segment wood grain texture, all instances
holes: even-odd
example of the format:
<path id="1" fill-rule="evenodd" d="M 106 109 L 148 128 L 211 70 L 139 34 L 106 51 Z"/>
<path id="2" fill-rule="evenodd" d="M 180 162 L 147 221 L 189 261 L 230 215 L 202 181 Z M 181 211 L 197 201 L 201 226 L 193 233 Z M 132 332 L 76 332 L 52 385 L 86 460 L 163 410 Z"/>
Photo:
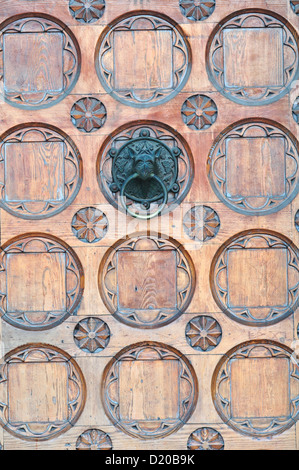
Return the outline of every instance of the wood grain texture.
<path id="1" fill-rule="evenodd" d="M 47 344 L 55 357 L 58 348 L 68 361 L 46 362 L 40 352 L 33 362 L 7 364 L 11 382 L 0 391 L 0 399 L 3 404 L 10 394 L 10 420 L 66 421 L 66 369 L 76 361 L 86 385 L 81 390 L 84 404 L 77 419 L 49 439 L 22 439 L 20 435 L 0 427 L 0 441 L 4 450 L 75 450 L 79 437 L 92 428 L 108 434 L 114 450 L 186 450 L 190 436 L 197 430 L 210 428 L 221 435 L 225 450 L 299 450 L 298 423 L 295 418 L 278 433 L 261 432 L 258 424 L 268 426 L 269 418 L 290 416 L 289 407 L 299 393 L 294 377 L 290 380 L 287 370 L 291 371 L 299 318 L 298 309 L 274 323 L 262 326 L 257 324 L 246 325 L 225 314 L 213 296 L 209 274 L 215 254 L 229 239 L 246 230 L 273 231 L 290 241 L 279 245 L 270 253 L 262 246 L 242 256 L 241 249 L 236 254 L 229 279 L 233 304 L 270 305 L 283 303 L 287 278 L 293 288 L 297 264 L 289 249 L 299 245 L 299 235 L 294 224 L 299 199 L 296 190 L 296 174 L 298 126 L 292 116 L 292 106 L 299 93 L 296 83 L 278 100 L 252 107 L 243 102 L 238 104 L 222 94 L 211 79 L 206 66 L 206 49 L 212 33 L 223 19 L 247 9 L 271 10 L 271 17 L 281 16 L 295 31 L 299 28 L 298 18 L 288 0 L 217 0 L 214 12 L 204 21 L 189 20 L 181 11 L 178 0 L 125 0 L 106 2 L 105 13 L 92 24 L 78 22 L 70 12 L 66 0 L 0 1 L 0 20 L 10 22 L 14 15 L 49 15 L 62 22 L 77 40 L 81 51 L 81 72 L 73 88 L 52 106 L 29 108 L 14 107 L 7 101 L 1 102 L 0 134 L 5 140 L 10 159 L 7 203 L 16 198 L 18 212 L 25 214 L 21 199 L 47 199 L 58 204 L 49 217 L 22 218 L 1 204 L 0 212 L 1 246 L 29 232 L 56 237 L 71 248 L 81 263 L 80 284 L 84 289 L 79 308 L 52 329 L 23 329 L 2 318 L 0 324 L 1 356 L 10 357 L 10 352 L 32 344 Z M 190 45 L 192 57 L 189 77 L 183 88 L 168 101 L 156 106 L 135 108 L 115 99 L 99 80 L 95 65 L 95 51 L 101 35 L 123 15 L 146 14 L 150 11 L 170 19 L 177 24 Z M 99 292 L 98 272 L 109 250 L 128 235 L 160 233 L 176 242 L 172 249 L 178 248 L 191 259 L 192 267 L 188 274 L 194 283 L 192 295 L 185 310 L 172 321 L 157 328 L 135 328 L 114 316 Z M 172 134 L 186 155 L 191 155 L 184 196 L 169 212 L 149 222 L 128 217 L 113 205 L 99 184 L 100 157 L 118 135 L 125 133 L 149 120 L 158 132 Z M 124 418 L 148 419 L 147 435 L 153 432 L 153 420 L 178 417 L 178 362 L 184 357 L 192 367 L 198 386 L 198 398 L 192 405 L 192 414 L 185 419 L 183 426 L 163 436 L 141 439 L 119 429 L 106 411 L 101 396 L 105 372 L 122 350 L 143 342 L 162 344 L 179 352 L 175 359 L 149 361 L 148 355 L 135 361 L 120 361 L 121 383 L 121 413 Z M 251 24 L 248 32 L 237 32 L 234 40 L 228 41 L 226 78 L 230 84 L 255 85 L 281 83 L 281 48 L 279 28 L 256 28 Z M 141 29 L 136 34 L 138 48 L 137 57 L 119 49 L 116 60 L 119 64 L 117 79 L 120 86 L 167 86 L 171 83 L 168 57 L 169 31 L 155 32 Z M 13 268 L 19 286 L 32 286 L 15 298 L 14 281 L 11 277 L 10 296 L 16 302 L 37 309 L 42 305 L 62 307 L 64 295 L 61 251 L 42 257 L 34 251 L 29 266 L 21 259 Z M 152 277 L 157 304 L 172 302 L 174 272 L 170 255 L 162 250 L 160 256 L 150 248 L 132 260 L 123 250 L 123 273 L 120 277 L 122 301 L 126 306 L 152 303 L 134 296 L 134 289 Z M 206 165 L 218 138 L 226 136 L 225 130 L 241 130 L 244 121 L 254 124 L 242 139 L 229 135 L 228 194 L 278 196 L 267 213 L 255 209 L 244 213 L 227 204 L 213 188 Z M 228 417 L 218 415 L 211 385 L 219 363 L 229 358 L 231 350 L 252 340 L 279 348 L 278 356 L 263 357 L 233 358 L 232 363 L 232 401 L 233 419 L 257 416 L 260 421 L 250 434 L 230 423 Z M 23 35 L 23 49 L 30 40 L 48 56 L 47 66 L 58 72 L 48 75 L 36 56 L 29 59 L 36 65 L 26 79 L 28 84 L 52 89 L 61 88 L 59 31 L 50 39 L 36 32 Z M 219 216 L 220 226 L 215 236 L 205 241 L 192 240 L 183 228 L 183 219 L 186 213 L 199 204 L 211 207 Z M 195 130 L 185 124 L 180 113 L 188 97 L 199 94 L 211 98 L 217 107 L 217 118 L 207 129 Z M 219 323 L 222 334 L 215 348 L 206 351 L 193 348 L 186 338 L 187 324 L 199 316 L 208 316 Z M 107 117 L 100 127 L 89 133 L 74 126 L 69 113 L 76 102 L 87 97 L 95 98 L 105 105 Z M 105 214 L 109 223 L 104 235 L 88 243 L 77 237 L 72 228 L 72 220 L 77 212 L 92 206 Z M 80 320 L 85 322 L 92 317 L 109 326 L 110 338 L 106 345 L 93 351 L 79 347 L 74 338 Z M 66 164 L 65 155 L 74 150 L 74 144 L 82 161 L 77 166 L 73 197 L 62 202 L 63 178 L 58 169 Z M 13 68 L 13 57 L 5 77 L 12 89 L 20 78 Z M 116 34 L 127 43 L 127 50 L 135 47 L 131 33 L 121 31 Z M 290 64 L 297 41 L 295 34 L 294 45 L 284 49 L 284 64 Z M 51 274 L 44 285 L 38 273 L 49 269 Z M 276 125 L 271 138 L 259 129 Z M 248 58 L 240 68 L 236 48 Z M 27 123 L 33 123 L 37 133 L 27 133 Z M 283 268 L 285 258 L 292 262 L 287 274 Z M 29 138 L 22 147 L 18 135 L 22 133 Z M 72 162 L 65 174 L 74 177 Z M 283 159 L 283 143 L 291 156 Z M 283 204 L 284 189 L 293 189 L 288 194 Z M 0 270 L 0 287 L 6 282 Z M 51 140 L 38 138 L 40 131 Z M 61 159 L 61 146 L 68 150 Z M 0 176 L 4 175 L 4 165 L 0 165 Z M 184 284 L 185 275 L 181 272 L 180 283 Z M 32 72 L 39 69 L 41 73 L 39 78 Z M 269 36 L 275 46 L 269 49 Z M 91 343 L 94 332 L 86 336 Z M 69 288 L 75 279 L 70 275 Z M 130 66 L 129 74 L 122 73 Z"/>

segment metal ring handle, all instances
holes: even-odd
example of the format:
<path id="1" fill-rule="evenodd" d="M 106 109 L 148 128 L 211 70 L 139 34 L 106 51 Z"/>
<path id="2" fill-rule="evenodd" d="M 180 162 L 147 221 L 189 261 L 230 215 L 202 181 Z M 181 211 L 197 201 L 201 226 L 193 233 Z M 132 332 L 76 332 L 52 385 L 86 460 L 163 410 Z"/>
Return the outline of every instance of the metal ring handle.
<path id="1" fill-rule="evenodd" d="M 163 190 L 163 195 L 164 195 L 162 204 L 161 205 L 158 210 L 156 210 L 153 214 L 147 215 L 138 215 L 129 209 L 125 201 L 125 191 L 128 184 L 133 180 L 139 177 L 138 173 L 134 173 L 127 178 L 122 186 L 120 194 L 120 200 L 122 205 L 126 212 L 130 214 L 132 217 L 136 217 L 142 219 L 148 219 L 153 218 L 161 213 L 165 206 L 166 206 L 168 199 L 168 192 L 166 187 L 164 183 L 158 176 L 154 175 L 151 178 L 155 179 L 160 185 Z"/>

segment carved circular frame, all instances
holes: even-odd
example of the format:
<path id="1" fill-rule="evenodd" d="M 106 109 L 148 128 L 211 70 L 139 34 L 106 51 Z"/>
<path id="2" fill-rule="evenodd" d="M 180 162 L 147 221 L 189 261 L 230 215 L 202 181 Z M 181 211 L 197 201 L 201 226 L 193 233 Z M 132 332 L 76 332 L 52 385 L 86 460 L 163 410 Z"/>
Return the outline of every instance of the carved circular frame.
<path id="1" fill-rule="evenodd" d="M 41 433 L 40 424 L 36 423 L 38 426 L 36 431 L 30 427 L 30 423 L 22 422 L 13 424 L 9 422 L 8 416 L 9 400 L 5 403 L 1 402 L 0 413 L 0 425 L 7 431 L 18 438 L 31 441 L 43 441 L 51 439 L 60 435 L 70 429 L 76 422 L 79 418 L 85 405 L 86 397 L 86 383 L 82 372 L 76 361 L 66 352 L 54 346 L 42 343 L 30 343 L 16 348 L 6 354 L 3 361 L 0 365 L 0 389 L 7 386 L 9 364 L 15 363 L 17 364 L 24 363 L 41 362 L 41 357 L 36 362 L 32 357 L 35 353 L 45 358 L 45 362 L 56 362 L 66 364 L 68 377 L 68 383 L 72 382 L 72 388 L 68 396 L 68 419 L 63 423 L 44 423 L 44 429 Z"/>
<path id="2" fill-rule="evenodd" d="M 256 8 L 247 9 L 236 11 L 229 15 L 219 22 L 211 34 L 208 41 L 206 49 L 206 65 L 208 75 L 215 88 L 227 98 L 239 104 L 250 106 L 257 106 L 264 105 L 275 102 L 288 93 L 291 83 L 299 77 L 299 37 L 297 31 L 288 21 L 278 14 L 268 10 Z M 294 53 L 296 57 L 294 61 L 284 72 L 284 77 L 288 74 L 286 85 L 283 86 L 281 91 L 277 91 L 275 87 L 267 86 L 259 98 L 250 98 L 246 91 L 246 87 L 241 87 L 237 88 L 235 93 L 230 92 L 225 86 L 223 77 L 224 73 L 224 66 L 215 63 L 214 54 L 223 48 L 223 36 L 222 31 L 227 26 L 231 26 L 232 28 L 239 27 L 242 22 L 242 18 L 255 17 L 260 15 L 263 23 L 270 27 L 266 17 L 271 18 L 273 22 L 272 26 L 279 22 L 279 26 L 283 28 L 285 36 L 283 45 L 286 47 L 291 47 L 291 41 L 297 47 Z M 223 61 L 223 51 L 222 56 Z"/>
<path id="3" fill-rule="evenodd" d="M 119 199 L 119 194 L 111 191 L 110 185 L 113 181 L 112 170 L 112 164 L 113 160 L 109 152 L 112 149 L 118 149 L 125 143 L 139 135 L 140 130 L 145 129 L 150 130 L 150 137 L 169 143 L 172 140 L 172 145 L 181 149 L 181 154 L 177 157 L 178 165 L 178 171 L 177 182 L 180 187 L 178 191 L 168 193 L 168 201 L 160 216 L 175 209 L 184 199 L 187 195 L 191 187 L 194 176 L 194 164 L 192 152 L 186 140 L 176 131 L 167 125 L 159 122 L 148 120 L 140 120 L 121 126 L 108 136 L 103 143 L 98 154 L 96 165 L 96 172 L 99 186 L 102 192 L 110 204 L 117 209 L 125 213 L 125 211 Z M 127 202 L 131 205 L 131 209 L 142 214 L 144 210 L 141 205 L 127 198 Z M 162 204 L 160 200 L 153 204 L 153 211 Z"/>
<path id="4" fill-rule="evenodd" d="M 227 240 L 216 252 L 212 261 L 210 271 L 210 286 L 213 297 L 219 308 L 231 319 L 246 325 L 263 327 L 275 324 L 283 320 L 295 312 L 299 305 L 299 290 L 298 292 L 299 281 L 294 286 L 288 287 L 288 297 L 292 302 L 285 307 L 267 307 L 269 311 L 266 317 L 261 320 L 253 315 L 251 311 L 252 307 L 230 307 L 228 304 L 228 285 L 221 284 L 219 279 L 222 274 L 222 283 L 224 275 L 223 272 L 227 271 L 227 252 L 229 248 L 246 249 L 245 246 L 251 239 L 258 238 L 263 238 L 269 249 L 275 246 L 279 248 L 285 248 L 287 251 L 288 262 L 287 269 L 296 269 L 298 278 L 299 272 L 299 250 L 292 241 L 283 235 L 273 231 L 262 229 L 253 229 L 238 233 Z M 261 309 L 266 307 L 260 307 Z"/>
<path id="5" fill-rule="evenodd" d="M 103 374 L 103 378 L 101 388 L 101 395 L 105 413 L 115 426 L 127 434 L 133 437 L 145 440 L 163 438 L 175 432 L 183 426 L 190 418 L 194 411 L 198 398 L 198 380 L 194 369 L 188 358 L 175 348 L 158 342 L 148 341 L 144 341 L 127 346 L 116 354 L 105 367 Z M 142 356 L 142 352 L 149 350 L 155 351 L 157 360 L 176 360 L 180 362 L 180 373 L 179 380 L 189 384 L 188 386 L 189 390 L 185 397 L 181 393 L 180 416 L 176 420 L 172 419 L 163 419 L 156 421 L 156 426 L 149 429 L 145 426 L 143 429 L 143 421 L 138 420 L 126 421 L 122 422 L 119 408 L 119 404 L 114 397 L 111 397 L 111 390 L 117 386 L 119 377 L 118 373 L 119 369 L 119 364 L 122 360 L 127 361 L 138 361 Z"/>
<path id="6" fill-rule="evenodd" d="M 28 312 L 7 312 L 6 300 L 7 292 L 0 292 L 0 317 L 8 323 L 18 328 L 35 331 L 50 329 L 55 327 L 60 324 L 71 315 L 75 314 L 79 307 L 82 299 L 84 288 L 84 274 L 82 265 L 77 255 L 72 248 L 63 241 L 52 235 L 34 232 L 17 236 L 9 240 L 0 247 L 0 273 L 1 291 L 6 284 L 6 262 L 7 254 L 12 253 L 21 253 L 30 252 L 30 242 L 37 241 L 44 246 L 45 253 L 49 253 L 53 252 L 66 254 L 66 275 L 70 281 L 66 283 L 66 298 L 67 296 L 66 308 L 64 312 L 43 312 L 43 319 L 39 321 L 34 322 L 28 318 Z"/>
<path id="7" fill-rule="evenodd" d="M 83 178 L 83 162 L 79 151 L 76 145 L 68 135 L 54 126 L 42 123 L 31 122 L 13 127 L 0 136 L 0 206 L 12 215 L 26 219 L 32 219 L 34 220 L 48 218 L 61 212 L 73 202 L 79 192 Z M 65 196 L 63 201 L 38 201 L 20 202 L 22 201 L 13 202 L 5 201 L 5 157 L 4 155 L 6 143 L 33 142 L 30 138 L 30 134 L 40 135 L 38 142 L 55 143 L 59 142 L 63 144 L 64 148 L 63 152 L 64 156 L 63 171 L 64 176 L 69 175 L 68 180 L 64 182 L 63 188 Z M 1 172 L 1 166 L 4 167 Z M 25 139 L 29 136 L 29 140 Z"/>
<path id="8" fill-rule="evenodd" d="M 74 87 L 79 77 L 81 68 L 81 53 L 79 45 L 75 36 L 71 30 L 60 20 L 52 16 L 41 13 L 23 13 L 9 18 L 0 24 L 0 57 L 2 64 L 3 48 L 3 35 L 7 29 L 10 32 L 21 32 L 26 23 L 33 22 L 39 23 L 43 32 L 52 31 L 61 32 L 64 36 L 64 46 L 63 50 L 64 58 L 64 62 L 67 63 L 66 56 L 68 55 L 70 63 L 70 69 L 63 71 L 64 88 L 62 92 L 49 94 L 45 93 L 43 97 L 31 102 L 26 101 L 23 93 L 15 92 L 5 93 L 5 100 L 11 105 L 25 109 L 41 109 L 49 107 L 56 104 L 67 96 Z M 3 80 L 3 65 L 0 69 L 0 80 Z"/>
<path id="9" fill-rule="evenodd" d="M 120 16 L 112 21 L 103 31 L 97 43 L 95 54 L 95 65 L 97 74 L 100 81 L 107 93 L 117 100 L 126 105 L 145 108 L 160 105 L 170 100 L 182 90 L 188 80 L 191 70 L 192 57 L 191 49 L 185 34 L 181 27 L 172 19 L 157 12 L 142 10 L 140 11 L 133 11 Z M 157 28 L 161 27 L 161 22 L 168 27 L 168 29 L 173 31 L 176 36 L 172 46 L 178 49 L 185 55 L 184 64 L 175 71 L 175 75 L 177 83 L 173 91 L 166 94 L 162 89 L 156 90 L 149 99 L 145 100 L 138 99 L 130 89 L 122 92 L 117 92 L 110 83 L 113 75 L 113 72 L 105 67 L 102 62 L 102 56 L 110 51 L 113 47 L 113 32 L 119 28 L 123 30 L 131 30 L 132 25 L 140 16 L 142 20 L 148 17 L 153 26 L 158 21 Z"/>
<path id="10" fill-rule="evenodd" d="M 258 216 L 274 213 L 286 207 L 296 196 L 299 190 L 299 143 L 295 136 L 286 128 L 273 120 L 260 118 L 249 118 L 235 122 L 224 129 L 215 140 L 209 154 L 207 164 L 208 177 L 213 190 L 222 202 L 231 209 L 242 214 Z M 249 131 L 249 137 L 251 128 L 260 128 L 257 137 L 274 138 L 280 137 L 286 140 L 286 149 L 285 151 L 286 159 L 294 160 L 292 172 L 285 177 L 285 185 L 287 193 L 284 197 L 278 196 L 265 196 L 261 198 L 262 203 L 259 207 L 251 206 L 250 199 L 257 199 L 257 196 L 239 196 L 228 198 L 226 195 L 226 171 L 223 167 L 222 175 L 217 169 L 220 160 L 224 158 L 224 166 L 225 166 L 226 153 L 225 144 L 227 138 L 238 138 L 242 139 Z M 286 172 L 289 165 L 286 164 Z"/>
<path id="11" fill-rule="evenodd" d="M 174 321 L 186 310 L 192 299 L 194 293 L 196 281 L 196 272 L 191 258 L 187 251 L 176 241 L 170 238 L 164 237 L 160 234 L 150 235 L 142 232 L 137 234 L 133 234 L 118 241 L 111 247 L 107 251 L 103 257 L 99 268 L 98 277 L 98 285 L 101 297 L 108 311 L 119 321 L 133 327 L 145 329 L 150 329 L 162 327 Z M 168 309 L 164 308 L 157 308 L 152 310 L 154 318 L 151 320 L 142 318 L 142 309 L 129 309 L 119 308 L 117 299 L 118 293 L 117 279 L 112 277 L 117 275 L 117 263 L 116 259 L 118 251 L 123 252 L 127 252 L 134 251 L 137 244 L 143 240 L 149 240 L 156 245 L 156 250 L 174 250 L 176 253 L 176 271 L 180 270 L 185 281 L 177 292 L 177 299 L 176 306 Z"/>
<path id="12" fill-rule="evenodd" d="M 231 404 L 228 390 L 225 387 L 227 381 L 229 383 L 226 387 L 230 386 L 230 361 L 236 359 L 244 359 L 254 353 L 254 349 L 260 350 L 262 348 L 268 349 L 268 357 L 288 358 L 290 366 L 289 376 L 291 381 L 299 381 L 299 369 L 298 362 L 294 361 L 292 357 L 294 351 L 288 347 L 275 341 L 264 339 L 247 341 L 232 348 L 221 358 L 216 367 L 213 374 L 211 388 L 214 405 L 217 412 L 221 419 L 229 426 L 237 432 L 257 438 L 269 437 L 284 432 L 295 424 L 299 417 L 299 403 L 298 396 L 291 396 L 290 418 L 284 420 L 280 417 L 264 418 L 262 423 L 259 422 L 259 418 L 234 418 L 231 414 L 230 408 Z M 265 357 L 263 356 L 250 356 L 253 357 Z M 299 389 L 298 383 L 296 388 Z M 259 350 L 257 354 L 261 354 Z M 267 423 L 264 422 L 267 418 Z M 223 391 L 220 391 L 221 387 Z"/>

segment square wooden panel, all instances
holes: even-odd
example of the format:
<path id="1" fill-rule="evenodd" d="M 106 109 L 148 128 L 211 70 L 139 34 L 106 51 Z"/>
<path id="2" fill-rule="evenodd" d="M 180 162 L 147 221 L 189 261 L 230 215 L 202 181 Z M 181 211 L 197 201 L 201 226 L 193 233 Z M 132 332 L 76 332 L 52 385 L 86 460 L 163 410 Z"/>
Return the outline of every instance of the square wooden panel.
<path id="1" fill-rule="evenodd" d="M 180 409 L 179 402 L 179 361 L 173 360 L 151 360 L 147 361 L 141 360 L 136 361 L 120 361 L 119 370 L 119 403 L 120 415 L 122 420 L 153 420 L 174 419 L 178 417 Z M 168 388 L 171 383 L 171 390 Z"/>
<path id="2" fill-rule="evenodd" d="M 31 363 L 9 364 L 8 369 L 8 386 L 9 408 L 9 420 L 10 424 L 24 422 L 26 423 L 35 422 L 45 423 L 50 422 L 65 422 L 68 417 L 68 389 L 67 368 L 65 363 Z"/>
<path id="3" fill-rule="evenodd" d="M 49 32 L 43 33 L 23 32 L 21 33 L 5 33 L 3 38 L 4 46 L 4 87 L 6 92 L 28 93 L 51 92 L 61 92 L 64 86 L 63 79 L 63 34 L 59 32 Z"/>
<path id="4" fill-rule="evenodd" d="M 232 249 L 228 250 L 227 270 L 228 294 L 228 305 L 233 308 L 240 307 L 279 307 L 288 305 L 288 288 L 287 265 L 287 250 L 283 248 L 273 249 Z"/>
<path id="5" fill-rule="evenodd" d="M 275 417 L 287 417 L 290 413 L 289 371 L 289 360 L 285 358 L 247 358 L 245 359 L 235 359 L 231 361 L 231 376 L 230 380 L 231 386 L 231 415 L 235 418 L 252 418 Z"/>
<path id="6" fill-rule="evenodd" d="M 279 27 L 272 27 L 270 28 L 228 28 L 223 31 L 224 53 L 224 81 L 226 87 L 280 87 L 284 85 L 283 56 L 283 30 Z"/>
<path id="7" fill-rule="evenodd" d="M 118 90 L 145 89 L 145 90 L 158 88 L 167 89 L 173 87 L 172 31 L 158 30 L 153 31 L 147 30 L 139 30 L 137 31 L 115 31 L 113 35 L 114 41 L 114 88 Z M 126 55 L 123 51 L 127 51 Z"/>
<path id="8" fill-rule="evenodd" d="M 177 303 L 176 297 L 177 293 L 176 252 L 172 250 L 158 251 L 117 252 L 117 270 L 118 302 L 119 308 L 140 309 L 171 308 L 175 308 Z"/>
<path id="9" fill-rule="evenodd" d="M 10 202 L 17 201 L 64 201 L 64 142 L 26 142 L 24 143 L 7 143 L 4 145 L 5 161 L 5 200 Z"/>
<path id="10" fill-rule="evenodd" d="M 285 139 L 277 137 L 269 138 L 256 137 L 254 138 L 229 138 L 225 140 L 226 148 L 226 195 L 229 197 L 255 197 L 284 196 L 286 191 L 286 182 Z"/>
<path id="11" fill-rule="evenodd" d="M 7 311 L 10 312 L 31 312 L 64 311 L 66 307 L 66 268 L 65 253 L 13 253 L 7 254 L 7 263 L 6 267 L 7 273 Z"/>

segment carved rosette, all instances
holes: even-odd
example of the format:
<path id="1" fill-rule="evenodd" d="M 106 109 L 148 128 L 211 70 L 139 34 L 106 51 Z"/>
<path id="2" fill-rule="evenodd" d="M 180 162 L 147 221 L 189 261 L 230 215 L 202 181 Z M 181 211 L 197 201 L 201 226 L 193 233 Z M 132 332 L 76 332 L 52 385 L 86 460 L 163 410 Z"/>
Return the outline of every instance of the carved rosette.
<path id="1" fill-rule="evenodd" d="M 230 318 L 246 325 L 259 326 L 265 326 L 277 323 L 292 314 L 298 306 L 299 300 L 299 251 L 292 241 L 280 234 L 262 229 L 244 231 L 232 237 L 218 249 L 213 259 L 210 272 L 210 281 L 212 294 L 217 304 Z M 276 278 L 275 290 L 277 297 L 271 296 L 261 295 L 267 276 L 273 276 L 274 272 L 270 271 L 272 265 L 276 266 L 275 274 Z M 256 265 L 255 273 L 256 277 L 254 285 L 252 278 L 246 278 L 251 265 Z M 258 263 L 265 259 L 265 271 L 258 270 Z M 238 280 L 239 284 L 237 285 L 234 276 L 236 269 L 243 278 Z M 247 294 L 247 298 L 240 285 L 241 281 Z M 257 291 L 254 298 L 253 289 Z"/>
<path id="2" fill-rule="evenodd" d="M 79 46 L 76 39 L 71 30 L 59 20 L 48 15 L 39 14 L 33 15 L 28 13 L 6 20 L 0 27 L 0 61 L 2 65 L 0 69 L 0 77 L 3 81 L 5 98 L 10 104 L 27 109 L 39 109 L 53 105 L 65 97 L 74 87 L 79 77 L 81 64 L 81 55 Z M 24 76 L 24 83 L 15 82 L 12 71 L 18 63 L 18 73 Z M 10 51 L 18 43 L 19 49 L 19 54 L 10 55 Z"/>
<path id="3" fill-rule="evenodd" d="M 215 87 L 225 96 L 236 103 L 247 105 L 265 105 L 279 99 L 287 93 L 291 84 L 298 75 L 298 36 L 292 25 L 283 18 L 275 13 L 259 9 L 250 9 L 235 12 L 224 19 L 216 26 L 209 39 L 206 53 L 207 61 L 207 70 L 210 78 Z M 260 34 L 266 38 L 271 49 L 271 42 L 275 40 L 280 53 L 283 57 L 282 68 L 277 70 L 276 77 L 271 76 L 269 69 L 274 67 L 273 60 L 278 68 L 282 58 L 274 58 L 262 75 L 257 77 L 256 71 L 250 69 L 250 78 L 243 70 L 238 70 L 235 75 L 231 70 L 232 66 L 234 51 L 230 41 L 239 41 L 240 47 L 244 47 L 245 57 L 249 46 L 250 51 L 259 47 L 259 54 L 255 57 L 264 57 L 259 63 L 265 65 L 270 56 L 263 49 L 264 43 L 258 43 Z M 240 60 L 237 64 L 243 68 Z M 245 37 L 244 46 L 241 44 Z M 246 42 L 247 38 L 251 44 Z M 273 48 L 272 53 L 276 54 Z M 235 40 L 232 35 L 236 35 Z"/>
<path id="4" fill-rule="evenodd" d="M 224 441 L 220 433 L 214 429 L 207 427 L 199 428 L 192 433 L 189 437 L 187 445 L 188 450 L 224 450 Z"/>
<path id="5" fill-rule="evenodd" d="M 21 439 L 30 440 L 34 442 L 51 439 L 65 432 L 73 426 L 80 416 L 84 408 L 86 397 L 86 384 L 80 368 L 71 356 L 56 347 L 45 344 L 26 344 L 15 349 L 6 355 L 0 366 L 0 392 L 1 396 L 0 411 L 0 423 L 8 432 Z M 39 410 L 31 411 L 30 406 L 36 406 L 39 402 Z M 15 381 L 11 385 L 11 380 L 18 380 L 19 388 L 15 388 Z M 48 396 L 48 390 L 51 390 L 52 396 Z M 49 408 L 46 407 L 46 401 L 49 401 Z M 51 412 L 56 413 L 56 420 Z M 40 406 L 41 402 L 44 406 Z"/>
<path id="6" fill-rule="evenodd" d="M 52 328 L 58 325 L 78 310 L 82 299 L 84 287 L 84 280 L 83 267 L 74 250 L 61 240 L 48 234 L 28 233 L 10 240 L 3 245 L 0 257 L 0 315 L 2 319 L 14 326 L 22 329 L 35 331 Z M 26 300 L 23 295 L 24 291 L 30 297 Z M 31 299 L 30 294 L 35 296 Z"/>
<path id="7" fill-rule="evenodd" d="M 133 437 L 143 439 L 151 439 L 162 438 L 175 432 L 185 424 L 191 416 L 196 405 L 198 394 L 198 385 L 194 369 L 188 359 L 174 348 L 155 342 L 144 342 L 131 345 L 122 350 L 109 362 L 104 371 L 102 386 L 102 399 L 106 414 L 116 427 Z M 149 396 L 154 393 L 160 397 L 157 401 L 152 399 L 149 406 Z M 135 410 L 135 398 L 136 402 L 144 403 L 144 408 L 137 406 Z M 129 378 L 130 369 L 133 377 Z M 172 395 L 168 391 L 172 389 Z M 161 382 L 161 372 L 163 377 Z"/>
<path id="8" fill-rule="evenodd" d="M 83 173 L 83 166 L 81 156 L 78 149 L 72 139 L 56 127 L 40 123 L 31 123 L 11 128 L 0 137 L 0 206 L 8 212 L 16 216 L 26 219 L 43 219 L 58 214 L 72 203 L 79 191 L 82 183 Z M 20 182 L 17 178 L 23 178 Z"/>
<path id="9" fill-rule="evenodd" d="M 183 121 L 190 129 L 195 130 L 206 130 L 210 128 L 215 122 L 217 118 L 218 112 L 217 107 L 214 101 L 209 97 L 205 95 L 201 95 L 197 94 L 189 97 L 183 104 L 181 111 Z"/>
<path id="10" fill-rule="evenodd" d="M 99 241 L 104 238 L 107 232 L 109 223 L 107 218 L 105 214 L 97 208 L 91 207 L 87 207 L 79 210 L 74 216 L 72 220 L 72 230 L 75 236 L 80 240 L 87 243 L 94 243 Z"/>
<path id="11" fill-rule="evenodd" d="M 135 140 L 134 149 L 137 145 L 137 141 L 140 137 L 140 131 L 147 134 L 143 144 L 148 146 L 153 138 L 155 150 L 163 149 L 162 155 L 158 162 L 159 166 L 159 176 L 169 190 L 167 202 L 161 214 L 163 214 L 175 209 L 187 195 L 193 180 L 194 170 L 193 157 L 187 142 L 173 129 L 163 124 L 152 121 L 142 121 L 138 123 L 133 122 L 117 130 L 106 139 L 98 154 L 96 171 L 99 185 L 108 202 L 124 213 L 124 209 L 120 201 L 119 188 L 125 180 L 125 176 L 132 171 L 133 160 L 129 158 L 128 148 L 131 141 Z M 141 216 L 154 214 L 160 207 L 163 201 L 163 194 L 160 184 L 154 181 L 148 181 L 146 187 L 150 186 L 148 193 L 153 195 L 150 207 L 130 198 L 130 186 L 126 188 L 126 202 L 131 212 Z M 176 154 L 176 167 L 174 168 L 173 157 L 169 158 L 170 152 L 175 152 L 177 148 L 181 150 Z M 122 147 L 121 157 L 114 163 L 114 156 Z M 137 193 L 142 197 L 142 186 Z"/>
<path id="12" fill-rule="evenodd" d="M 98 284 L 101 296 L 107 308 L 113 316 L 120 321 L 137 328 L 155 328 L 163 326 L 173 321 L 185 311 L 191 301 L 195 286 L 195 270 L 191 259 L 186 251 L 176 241 L 153 235 L 149 236 L 141 234 L 118 242 L 108 250 L 101 263 L 99 270 Z M 164 281 L 163 292 L 159 296 L 159 290 Z M 139 271 L 137 265 L 140 256 L 140 262 Z"/>
<path id="13" fill-rule="evenodd" d="M 107 324 L 99 318 L 95 317 L 89 317 L 79 321 L 75 328 L 73 335 L 75 343 L 82 351 L 89 353 L 96 353 L 101 351 L 105 349 L 109 343 L 110 337 L 110 330 Z"/>
<path id="14" fill-rule="evenodd" d="M 221 340 L 222 336 L 222 331 L 219 323 L 213 318 L 205 315 L 201 315 L 196 317 L 189 321 L 186 327 L 186 339 L 190 346 L 196 350 L 206 352 L 212 350 L 217 347 Z"/>
<path id="15" fill-rule="evenodd" d="M 183 225 L 185 233 L 193 240 L 201 242 L 205 242 L 216 237 L 220 228 L 220 220 L 218 214 L 211 208 L 207 206 L 193 206 L 185 215 L 183 219 Z"/>
<path id="16" fill-rule="evenodd" d="M 269 437 L 282 432 L 294 425 L 299 415 L 299 366 L 292 356 L 293 351 L 286 346 L 270 340 L 252 340 L 237 346 L 226 353 L 219 362 L 214 372 L 212 380 L 212 392 L 215 408 L 223 421 L 237 432 L 257 438 Z M 259 394 L 255 393 L 258 386 Z"/>
<path id="17" fill-rule="evenodd" d="M 69 9 L 72 15 L 78 22 L 86 24 L 86 23 L 90 24 L 95 22 L 103 16 L 105 8 L 105 0 L 69 0 Z"/>
<path id="18" fill-rule="evenodd" d="M 206 19 L 214 12 L 216 4 L 216 0 L 180 0 L 179 4 L 182 12 L 187 19 L 194 21 L 202 21 Z"/>
<path id="19" fill-rule="evenodd" d="M 101 430 L 97 429 L 89 429 L 80 435 L 77 440 L 76 445 L 76 450 L 112 450 L 112 442 L 110 436 L 106 433 Z"/>
<path id="20" fill-rule="evenodd" d="M 105 124 L 107 116 L 107 112 L 105 107 L 103 103 L 99 100 L 93 97 L 85 97 L 75 102 L 71 110 L 71 116 L 72 122 L 76 128 L 82 131 L 87 133 L 94 132 L 101 128 Z"/>

